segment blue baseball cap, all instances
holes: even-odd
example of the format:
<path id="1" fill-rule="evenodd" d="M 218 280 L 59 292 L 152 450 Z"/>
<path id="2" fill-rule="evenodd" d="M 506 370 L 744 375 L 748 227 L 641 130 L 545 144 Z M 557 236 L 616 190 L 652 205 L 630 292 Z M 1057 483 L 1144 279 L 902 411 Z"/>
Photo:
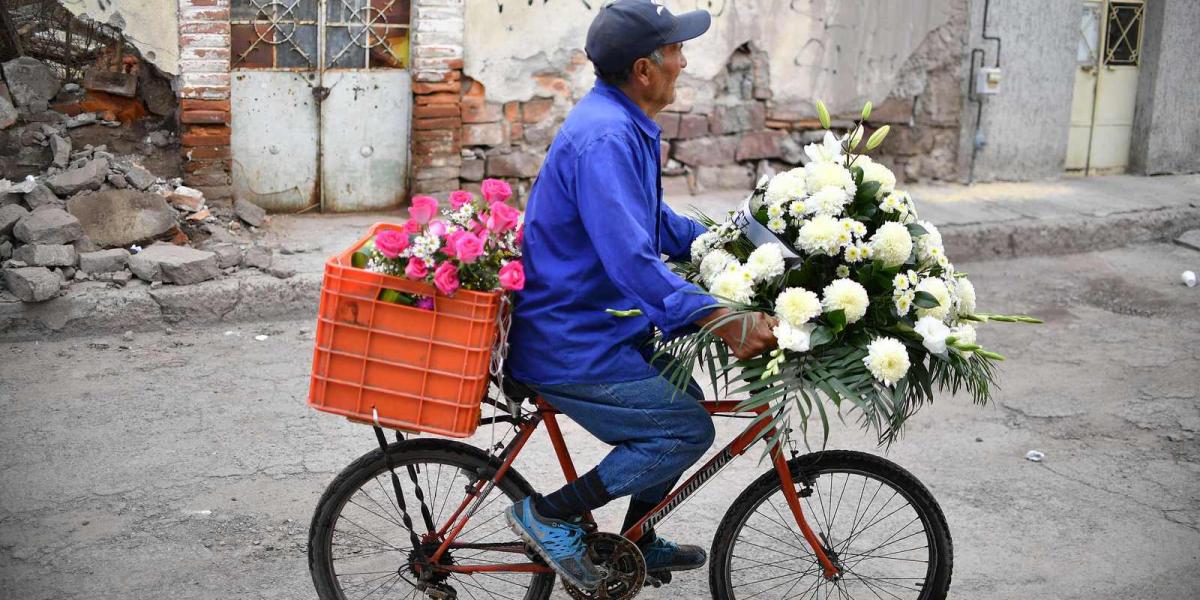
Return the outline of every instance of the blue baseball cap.
<path id="1" fill-rule="evenodd" d="M 587 56 L 602 73 L 618 73 L 630 66 L 638 59 L 646 56 L 661 47 L 694 39 L 707 31 L 711 23 L 711 15 L 705 10 L 695 10 L 675 16 L 664 5 L 664 0 L 614 0 L 603 5 L 588 30 L 585 48 Z"/>

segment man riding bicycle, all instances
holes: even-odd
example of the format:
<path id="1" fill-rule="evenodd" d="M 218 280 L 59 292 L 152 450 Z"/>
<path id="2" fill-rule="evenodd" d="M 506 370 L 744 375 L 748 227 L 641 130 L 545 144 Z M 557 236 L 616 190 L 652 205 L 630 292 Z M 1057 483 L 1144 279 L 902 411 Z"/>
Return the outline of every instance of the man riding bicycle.
<path id="1" fill-rule="evenodd" d="M 691 243 L 705 228 L 677 214 L 662 201 L 660 128 L 652 118 L 675 99 L 675 81 L 686 64 L 681 45 L 705 33 L 712 19 L 705 10 L 676 15 L 652 0 L 617 0 L 601 8 L 587 33 L 586 50 L 598 76 L 594 89 L 574 107 L 555 138 L 528 200 L 524 233 L 525 289 L 517 295 L 507 363 L 512 377 L 535 389 L 541 397 L 614 449 L 592 470 L 555 492 L 523 499 L 508 510 L 509 523 L 562 577 L 581 589 L 594 590 L 603 578 L 587 556 L 579 516 L 622 496 L 631 496 L 622 532 L 638 521 L 664 498 L 685 470 L 701 457 L 714 440 L 714 428 L 708 413 L 695 402 L 704 396 L 694 381 L 684 395 L 661 374 L 665 361 L 653 362 L 648 344 L 655 326 L 668 336 L 722 317 L 727 310 L 709 308 L 714 300 L 672 272 L 661 259 L 689 260 Z M 650 530 L 639 541 L 648 572 L 698 569 L 708 558 L 702 547 L 669 543 Z M 754 356 L 775 346 L 770 320 L 756 313 L 745 328 L 736 319 L 715 331 L 740 359 Z M 605 310 L 640 308 L 641 316 L 618 318 Z"/>

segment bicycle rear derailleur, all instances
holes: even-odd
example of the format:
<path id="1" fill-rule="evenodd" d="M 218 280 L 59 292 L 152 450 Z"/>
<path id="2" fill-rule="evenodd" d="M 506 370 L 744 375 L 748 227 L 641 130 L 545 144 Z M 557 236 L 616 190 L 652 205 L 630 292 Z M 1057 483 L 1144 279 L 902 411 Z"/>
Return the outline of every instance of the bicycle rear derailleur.
<path id="1" fill-rule="evenodd" d="M 599 588 L 590 592 L 583 590 L 563 581 L 564 588 L 571 597 L 580 600 L 628 600 L 637 596 L 646 581 L 646 567 L 643 555 L 635 543 L 618 534 L 602 532 L 587 534 L 585 541 L 589 549 L 589 555 L 593 563 L 608 573 Z"/>

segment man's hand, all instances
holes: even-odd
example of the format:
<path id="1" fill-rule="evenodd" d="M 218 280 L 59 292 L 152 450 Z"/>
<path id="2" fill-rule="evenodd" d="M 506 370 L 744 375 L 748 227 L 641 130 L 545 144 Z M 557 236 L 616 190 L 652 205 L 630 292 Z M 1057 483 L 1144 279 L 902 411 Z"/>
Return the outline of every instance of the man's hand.
<path id="1" fill-rule="evenodd" d="M 773 327 L 778 323 L 778 319 L 764 314 L 755 312 L 731 319 L 723 325 L 715 329 L 714 333 L 724 341 L 737 359 L 750 359 L 776 347 L 777 341 L 772 331 Z M 726 308 L 719 308 L 695 323 L 702 326 L 710 322 L 727 317 L 731 311 Z"/>

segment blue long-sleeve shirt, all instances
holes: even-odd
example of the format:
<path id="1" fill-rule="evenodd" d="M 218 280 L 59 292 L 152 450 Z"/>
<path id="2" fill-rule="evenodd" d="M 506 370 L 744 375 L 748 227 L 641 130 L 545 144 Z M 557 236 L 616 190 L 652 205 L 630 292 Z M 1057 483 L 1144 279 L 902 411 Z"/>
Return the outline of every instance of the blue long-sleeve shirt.
<path id="1" fill-rule="evenodd" d="M 554 140 L 527 203 L 522 259 L 526 278 L 525 287 L 516 297 L 507 363 L 514 378 L 533 384 L 592 383 L 628 381 L 655 375 L 644 344 L 656 326 L 668 334 L 677 333 L 710 312 L 713 299 L 672 272 L 661 258 L 663 254 L 676 261 L 690 259 L 690 243 L 705 230 L 700 224 L 680 216 L 662 201 L 660 162 L 660 127 L 619 89 L 601 82 L 574 107 Z M 634 309 L 642 309 L 643 316 L 622 318 L 606 313 L 605 309 Z"/>

